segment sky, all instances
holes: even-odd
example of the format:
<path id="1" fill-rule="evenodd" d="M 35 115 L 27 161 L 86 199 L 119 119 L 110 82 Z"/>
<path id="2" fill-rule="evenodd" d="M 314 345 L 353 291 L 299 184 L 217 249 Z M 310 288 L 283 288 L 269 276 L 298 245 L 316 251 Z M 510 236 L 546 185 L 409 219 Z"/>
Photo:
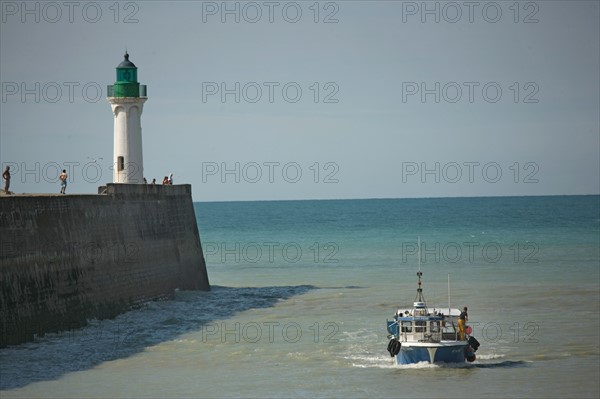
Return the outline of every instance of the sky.
<path id="1" fill-rule="evenodd" d="M 105 88 L 116 81 L 115 69 L 127 50 L 138 69 L 138 80 L 149 88 L 142 116 L 144 173 L 149 182 L 173 173 L 175 184 L 191 184 L 194 201 L 387 198 L 600 194 L 600 6 L 598 1 L 417 1 L 121 1 L 1 1 L 0 78 L 3 87 L 0 108 L 0 163 L 12 169 L 11 190 L 17 193 L 59 193 L 58 173 L 65 168 L 69 173 L 68 194 L 96 193 L 98 186 L 112 181 L 113 149 L 113 117 Z"/>

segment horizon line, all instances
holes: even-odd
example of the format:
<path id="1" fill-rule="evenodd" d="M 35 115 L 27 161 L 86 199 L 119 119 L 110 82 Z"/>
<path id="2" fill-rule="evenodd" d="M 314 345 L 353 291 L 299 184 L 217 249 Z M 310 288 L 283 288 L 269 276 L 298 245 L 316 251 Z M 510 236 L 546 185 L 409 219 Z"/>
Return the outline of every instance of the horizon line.
<path id="1" fill-rule="evenodd" d="M 399 200 L 422 199 L 453 199 L 476 198 L 512 198 L 535 197 L 558 197 L 591 196 L 600 196 L 600 193 L 596 193 L 592 194 L 557 194 L 523 195 L 490 195 L 486 196 L 482 195 L 468 196 L 451 196 L 429 197 L 375 197 L 353 198 L 315 198 L 293 199 L 261 199 L 239 200 L 198 200 L 192 199 L 192 202 L 212 203 L 225 202 L 267 202 L 298 201 L 343 201 L 366 200 Z"/>

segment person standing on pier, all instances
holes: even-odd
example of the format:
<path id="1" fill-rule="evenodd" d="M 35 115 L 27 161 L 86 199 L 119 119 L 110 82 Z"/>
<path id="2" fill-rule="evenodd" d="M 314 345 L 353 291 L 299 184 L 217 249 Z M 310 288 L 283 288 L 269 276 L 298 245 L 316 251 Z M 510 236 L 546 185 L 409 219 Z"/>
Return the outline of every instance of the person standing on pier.
<path id="1" fill-rule="evenodd" d="M 5 194 L 9 194 L 10 181 L 11 177 L 10 170 L 10 166 L 6 166 L 6 168 L 2 175 L 2 176 L 5 181 L 4 189 L 5 193 Z"/>
<path id="2" fill-rule="evenodd" d="M 61 194 L 65 194 L 66 189 L 67 185 L 67 180 L 68 176 L 66 172 L 67 171 L 63 169 L 62 173 L 60 174 L 59 178 L 61 182 L 61 188 L 60 192 Z"/>

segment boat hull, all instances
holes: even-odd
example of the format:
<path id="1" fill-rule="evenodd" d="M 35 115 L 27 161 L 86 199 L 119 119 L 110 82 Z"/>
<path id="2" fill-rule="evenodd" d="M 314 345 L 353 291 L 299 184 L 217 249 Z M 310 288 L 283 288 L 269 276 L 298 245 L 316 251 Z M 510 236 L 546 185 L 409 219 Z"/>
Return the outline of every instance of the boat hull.
<path id="1" fill-rule="evenodd" d="M 412 344 L 403 342 L 399 353 L 395 356 L 395 360 L 398 365 L 414 364 L 422 362 L 433 363 L 465 363 L 465 351 L 468 344 L 466 341 L 458 341 L 460 342 L 433 344 Z"/>

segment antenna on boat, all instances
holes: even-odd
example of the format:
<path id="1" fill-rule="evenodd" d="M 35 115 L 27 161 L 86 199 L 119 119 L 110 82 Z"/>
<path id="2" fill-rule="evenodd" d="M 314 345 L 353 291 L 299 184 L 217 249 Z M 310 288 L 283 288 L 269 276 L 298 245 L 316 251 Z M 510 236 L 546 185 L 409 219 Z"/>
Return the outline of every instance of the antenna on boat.
<path id="1" fill-rule="evenodd" d="M 420 236 L 418 236 L 418 264 L 419 280 L 419 284 L 420 286 L 420 281 L 421 263 L 421 258 L 420 241 Z"/>
<path id="2" fill-rule="evenodd" d="M 451 313 L 451 309 L 450 294 L 450 273 L 448 273 L 448 315 L 452 314 Z"/>

